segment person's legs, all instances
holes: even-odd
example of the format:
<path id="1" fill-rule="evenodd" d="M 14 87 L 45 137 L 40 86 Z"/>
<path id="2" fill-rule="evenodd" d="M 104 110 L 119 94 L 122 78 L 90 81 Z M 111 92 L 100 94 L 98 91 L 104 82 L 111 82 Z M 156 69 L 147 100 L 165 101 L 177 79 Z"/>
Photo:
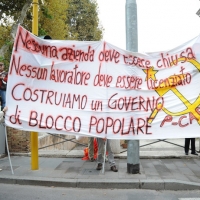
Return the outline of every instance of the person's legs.
<path id="1" fill-rule="evenodd" d="M 108 138 L 107 142 L 107 146 L 108 158 L 109 163 L 111 168 L 110 168 L 113 172 L 117 172 L 118 170 L 116 166 L 116 165 L 113 154 L 110 144 L 110 140 Z"/>
<path id="2" fill-rule="evenodd" d="M 98 153 L 97 162 L 98 164 L 96 169 L 99 170 L 103 169 L 102 168 L 102 163 L 104 162 L 104 158 L 103 160 L 104 156 L 103 155 L 105 150 L 104 147 L 104 140 L 101 138 L 97 138 L 98 146 Z M 108 139 L 107 142 L 106 150 L 108 153 L 108 160 L 111 167 L 111 169 L 112 171 L 117 172 L 118 170 L 115 164 L 115 162 L 112 150 L 111 149 L 110 142 Z"/>
<path id="3" fill-rule="evenodd" d="M 191 154 L 198 155 L 196 152 L 195 143 L 195 138 L 191 138 Z"/>
<path id="4" fill-rule="evenodd" d="M 102 155 L 104 151 L 103 152 L 104 144 L 104 140 L 101 138 L 97 138 L 98 148 L 98 149 L 97 164 L 98 162 L 97 167 L 96 169 L 99 170 L 103 169 L 102 168 L 103 159 L 103 155 Z"/>
<path id="5" fill-rule="evenodd" d="M 191 153 L 195 153 L 195 138 L 191 138 Z"/>
<path id="6" fill-rule="evenodd" d="M 2 90 L 0 90 L 0 94 L 2 102 L 1 109 L 2 111 L 4 107 L 5 107 L 6 103 L 6 91 Z"/>
<path id="7" fill-rule="evenodd" d="M 190 138 L 185 138 L 185 154 L 187 155 L 189 150 Z"/>
<path id="8" fill-rule="evenodd" d="M 94 138 L 93 137 L 89 137 L 88 140 L 88 151 L 89 159 L 92 161 L 94 161 Z"/>
<path id="9" fill-rule="evenodd" d="M 3 101 L 2 99 L 3 104 L 2 109 L 6 106 L 6 91 L 3 91 Z"/>
<path id="10" fill-rule="evenodd" d="M 115 165 L 115 162 L 112 150 L 110 145 L 110 141 L 108 138 L 107 142 L 107 146 L 106 150 L 108 153 L 108 161 L 111 167 Z"/>

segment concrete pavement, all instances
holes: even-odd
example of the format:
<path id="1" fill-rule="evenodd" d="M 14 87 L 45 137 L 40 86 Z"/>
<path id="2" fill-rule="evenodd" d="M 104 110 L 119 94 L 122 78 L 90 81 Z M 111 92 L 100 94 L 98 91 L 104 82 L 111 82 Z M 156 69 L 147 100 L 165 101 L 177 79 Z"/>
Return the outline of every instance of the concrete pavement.
<path id="1" fill-rule="evenodd" d="M 14 172 L 12 176 L 8 157 L 0 158 L 0 183 L 21 184 L 36 185 L 58 187 L 102 188 L 124 188 L 137 189 L 170 190 L 189 190 L 200 189 L 200 156 L 189 155 L 185 156 L 183 147 L 184 143 L 184 139 L 176 139 L 159 142 L 153 141 L 140 141 L 140 174 L 127 174 L 126 169 L 127 169 L 126 150 L 121 148 L 121 153 L 115 155 L 116 163 L 119 170 L 118 172 L 114 172 L 110 171 L 109 163 L 105 163 L 105 173 L 96 170 L 96 162 L 84 161 L 81 159 L 83 156 L 83 147 L 78 147 L 70 151 L 51 151 L 39 150 L 39 170 L 31 170 L 31 163 L 30 154 L 11 154 L 11 160 Z M 196 149 L 198 150 L 199 144 L 197 139 L 196 142 Z"/>

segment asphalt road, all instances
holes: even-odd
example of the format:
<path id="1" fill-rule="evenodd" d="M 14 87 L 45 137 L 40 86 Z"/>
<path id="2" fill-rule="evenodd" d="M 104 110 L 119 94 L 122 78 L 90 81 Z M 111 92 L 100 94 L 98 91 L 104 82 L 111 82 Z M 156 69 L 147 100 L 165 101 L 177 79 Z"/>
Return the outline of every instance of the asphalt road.
<path id="1" fill-rule="evenodd" d="M 186 191 L 156 191 L 152 190 L 134 189 L 90 189 L 68 188 L 47 187 L 35 186 L 12 185 L 10 184 L 0 184 L 0 200 L 46 200 L 97 200 L 200 200 L 200 190 Z"/>

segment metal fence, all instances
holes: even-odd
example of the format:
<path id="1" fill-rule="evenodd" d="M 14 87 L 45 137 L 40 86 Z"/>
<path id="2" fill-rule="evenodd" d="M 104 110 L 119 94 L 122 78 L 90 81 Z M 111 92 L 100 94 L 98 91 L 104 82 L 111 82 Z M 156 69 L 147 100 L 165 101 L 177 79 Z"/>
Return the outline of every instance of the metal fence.
<path id="1" fill-rule="evenodd" d="M 87 147 L 88 145 L 75 141 L 76 139 L 77 138 L 67 139 L 65 138 L 56 134 L 46 133 L 54 137 L 57 137 L 63 140 L 63 141 L 49 145 L 39 148 L 40 149 L 42 149 L 52 146 L 66 142 L 72 142 L 78 145 L 82 146 Z M 184 146 L 174 143 L 173 143 L 169 141 L 166 140 L 168 139 L 159 139 L 153 142 L 147 143 L 149 144 L 140 145 L 140 148 L 144 147 L 160 142 L 166 142 L 166 143 L 180 147 L 184 149 Z M 199 154 L 200 150 L 200 137 L 199 140 L 199 149 L 198 151 L 196 150 Z M 122 153 L 123 153 L 127 151 L 127 148 L 126 150 L 119 152 Z"/>

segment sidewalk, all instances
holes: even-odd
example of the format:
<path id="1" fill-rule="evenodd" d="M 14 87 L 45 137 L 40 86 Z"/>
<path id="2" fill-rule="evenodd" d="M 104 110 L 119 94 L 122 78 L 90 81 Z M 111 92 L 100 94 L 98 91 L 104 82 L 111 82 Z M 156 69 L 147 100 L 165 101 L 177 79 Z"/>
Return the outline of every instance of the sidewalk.
<path id="1" fill-rule="evenodd" d="M 200 189 L 200 156 L 194 156 L 190 154 L 185 156 L 183 147 L 181 147 L 164 142 L 159 142 L 148 146 L 140 147 L 140 174 L 127 174 L 127 165 L 126 152 L 115 155 L 116 161 L 119 171 L 115 172 L 110 171 L 109 164 L 105 163 L 105 174 L 96 170 L 96 162 L 84 161 L 80 159 L 83 157 L 83 151 L 78 146 L 76 149 L 69 151 L 49 151 L 39 150 L 39 170 L 31 170 L 30 158 L 30 154 L 12 155 L 11 160 L 14 172 L 12 176 L 8 157 L 0 158 L 0 183 L 34 185 L 58 187 L 68 187 L 91 188 L 121 188 L 140 189 L 167 190 L 189 190 Z M 184 139 L 179 139 L 177 140 L 166 140 L 169 142 L 173 142 L 178 145 L 183 145 Z M 148 140 L 149 141 L 141 141 L 140 146 L 153 142 Z M 196 139 L 196 149 L 198 150 L 198 141 Z M 123 148 L 122 151 L 126 151 Z"/>

